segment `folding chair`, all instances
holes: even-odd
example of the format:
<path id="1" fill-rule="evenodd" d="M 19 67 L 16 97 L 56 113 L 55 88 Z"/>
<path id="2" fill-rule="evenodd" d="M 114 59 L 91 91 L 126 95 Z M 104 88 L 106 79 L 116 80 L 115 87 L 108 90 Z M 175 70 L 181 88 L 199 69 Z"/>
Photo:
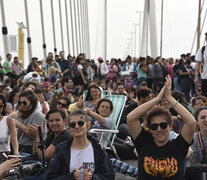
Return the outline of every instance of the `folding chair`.
<path id="1" fill-rule="evenodd" d="M 108 95 L 104 98 L 106 98 L 112 101 L 113 105 L 114 106 L 113 111 L 110 115 L 109 118 L 111 118 L 113 122 L 113 125 L 111 130 L 109 129 L 92 129 L 88 132 L 93 133 L 101 132 L 102 133 L 99 144 L 101 141 L 102 143 L 102 139 L 105 138 L 104 143 L 100 144 L 106 149 L 111 149 L 118 160 L 119 158 L 116 152 L 114 145 L 113 145 L 115 137 L 116 137 L 116 133 L 120 132 L 116 129 L 118 128 L 121 117 L 126 101 L 126 96 L 122 95 Z M 104 132 L 106 132 L 108 133 L 107 137 L 105 137 Z"/>

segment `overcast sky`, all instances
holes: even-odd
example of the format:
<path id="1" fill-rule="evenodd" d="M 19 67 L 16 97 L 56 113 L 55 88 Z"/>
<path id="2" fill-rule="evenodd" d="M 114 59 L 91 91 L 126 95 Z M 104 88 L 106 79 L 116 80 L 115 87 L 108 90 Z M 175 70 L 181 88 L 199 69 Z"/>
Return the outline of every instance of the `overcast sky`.
<path id="1" fill-rule="evenodd" d="M 163 57 L 171 57 L 178 58 L 180 54 L 190 52 L 196 27 L 198 12 L 198 1 L 192 0 L 164 0 L 164 18 L 163 41 Z M 144 0 L 108 0 L 108 44 L 107 48 L 108 54 L 107 58 L 109 59 L 113 57 L 118 58 L 123 58 L 129 51 L 128 47 L 131 45 L 129 43 L 131 36 L 130 32 L 134 31 L 135 27 L 131 24 L 135 23 L 139 23 L 139 14 L 135 11 L 143 11 L 144 7 Z M 103 0 L 88 0 L 89 8 L 90 37 L 91 57 L 95 59 L 99 56 L 102 56 L 103 47 L 96 43 L 100 41 L 103 31 L 104 25 L 102 19 L 104 10 L 102 6 Z M 39 5 L 39 1 L 35 0 L 28 0 L 29 17 L 32 42 L 32 55 L 40 58 L 41 60 L 43 58 L 41 26 Z M 16 35 L 18 31 L 17 21 L 22 22 L 26 25 L 24 6 L 24 0 L 4 0 L 6 19 L 6 23 L 9 35 Z M 44 0 L 43 3 L 45 28 L 47 51 L 53 51 L 53 47 L 52 24 L 51 17 L 50 0 Z M 58 0 L 54 0 L 55 19 L 56 27 L 56 36 L 58 52 L 62 49 L 61 42 L 60 29 Z M 161 4 L 161 0 L 156 0 L 156 12 L 158 51 L 159 53 L 160 41 L 160 24 Z M 65 1 L 62 0 L 62 10 L 64 33 L 64 47 L 66 54 L 68 54 L 68 50 L 66 36 L 65 9 L 64 8 Z M 26 40 L 27 34 L 25 29 L 25 61 L 26 65 L 28 61 Z M 0 55 L 4 56 L 2 34 L 0 37 Z M 203 45 L 204 36 L 202 34 L 201 41 Z M 206 26 L 203 31 L 206 32 Z M 0 25 L 2 28 L 2 25 L 0 20 Z M 139 52 L 137 47 L 137 49 L 137 55 Z M 139 33 L 138 28 L 136 33 Z M 193 52 L 195 54 L 195 48 Z M 204 9 L 206 9 L 206 5 Z M 137 43 L 138 45 L 138 38 Z"/>

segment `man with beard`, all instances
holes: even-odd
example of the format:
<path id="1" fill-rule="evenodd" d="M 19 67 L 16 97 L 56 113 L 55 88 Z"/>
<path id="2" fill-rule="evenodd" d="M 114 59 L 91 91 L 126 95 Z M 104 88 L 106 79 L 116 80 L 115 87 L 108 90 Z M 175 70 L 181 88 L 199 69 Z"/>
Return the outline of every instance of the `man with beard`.
<path id="1" fill-rule="evenodd" d="M 37 107 L 38 100 L 36 95 L 30 90 L 25 90 L 20 93 L 17 108 L 18 112 L 14 113 L 11 114 L 11 117 L 15 118 L 15 123 L 18 128 L 18 133 L 19 151 L 20 151 L 31 154 L 32 152 L 33 143 L 34 139 L 34 135 L 32 133 L 29 129 L 29 125 L 38 125 L 42 127 L 43 133 L 43 140 L 44 138 L 45 140 L 47 131 L 46 127 L 46 123 L 43 115 L 42 112 L 38 111 L 36 107 Z"/>

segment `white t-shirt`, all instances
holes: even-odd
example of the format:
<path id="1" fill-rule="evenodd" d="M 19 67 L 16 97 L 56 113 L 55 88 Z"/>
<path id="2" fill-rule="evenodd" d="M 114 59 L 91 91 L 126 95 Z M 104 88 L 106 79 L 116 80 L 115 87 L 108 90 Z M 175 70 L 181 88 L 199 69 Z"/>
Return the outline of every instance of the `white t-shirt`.
<path id="1" fill-rule="evenodd" d="M 5 115 L 2 120 L 0 122 L 0 152 L 10 152 L 10 136 L 9 129 L 7 123 L 7 118 Z"/>
<path id="2" fill-rule="evenodd" d="M 203 54 L 204 62 L 203 69 L 203 73 L 201 75 L 201 79 L 207 79 L 207 48 L 206 46 L 204 53 Z M 202 48 L 200 48 L 197 52 L 195 58 L 196 61 L 198 61 L 202 62 Z"/>
<path id="3" fill-rule="evenodd" d="M 90 172 L 93 173 L 95 169 L 94 157 L 94 153 L 93 148 L 91 144 L 91 142 L 88 147 L 82 150 L 76 150 L 72 148 L 71 149 L 70 169 L 70 173 L 71 173 L 75 170 L 76 170 L 81 166 L 83 166 L 81 170 L 80 179 L 81 180 L 83 180 L 83 176 L 86 169 L 90 168 Z"/>
<path id="4" fill-rule="evenodd" d="M 80 70 L 84 69 L 83 68 L 83 67 L 80 63 L 77 67 L 77 69 L 80 73 Z"/>

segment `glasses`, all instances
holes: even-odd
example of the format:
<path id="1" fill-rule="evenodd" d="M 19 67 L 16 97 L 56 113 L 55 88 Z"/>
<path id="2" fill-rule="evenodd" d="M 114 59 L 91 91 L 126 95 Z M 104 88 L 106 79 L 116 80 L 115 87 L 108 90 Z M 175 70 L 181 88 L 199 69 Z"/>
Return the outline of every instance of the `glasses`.
<path id="1" fill-rule="evenodd" d="M 5 90 L 11 90 L 9 88 L 5 88 Z"/>
<path id="2" fill-rule="evenodd" d="M 81 127 L 83 126 L 85 122 L 83 121 L 78 121 L 76 124 L 75 120 L 74 122 L 70 122 L 69 125 L 70 128 L 75 128 L 76 126 L 76 125 L 77 123 L 80 128 Z"/>
<path id="3" fill-rule="evenodd" d="M 0 104 L 0 108 L 4 108 L 4 104 Z"/>
<path id="4" fill-rule="evenodd" d="M 158 129 L 158 127 L 159 125 L 161 129 L 166 129 L 168 125 L 168 123 L 167 122 L 163 122 L 159 124 L 155 123 L 150 125 L 149 128 L 154 131 Z"/>
<path id="5" fill-rule="evenodd" d="M 25 101 L 19 101 L 18 103 L 20 107 L 22 104 L 25 106 L 27 105 L 27 102 Z"/>
<path id="6" fill-rule="evenodd" d="M 67 107 L 67 104 L 64 104 L 60 102 L 58 102 L 58 105 L 61 105 L 63 107 Z"/>

